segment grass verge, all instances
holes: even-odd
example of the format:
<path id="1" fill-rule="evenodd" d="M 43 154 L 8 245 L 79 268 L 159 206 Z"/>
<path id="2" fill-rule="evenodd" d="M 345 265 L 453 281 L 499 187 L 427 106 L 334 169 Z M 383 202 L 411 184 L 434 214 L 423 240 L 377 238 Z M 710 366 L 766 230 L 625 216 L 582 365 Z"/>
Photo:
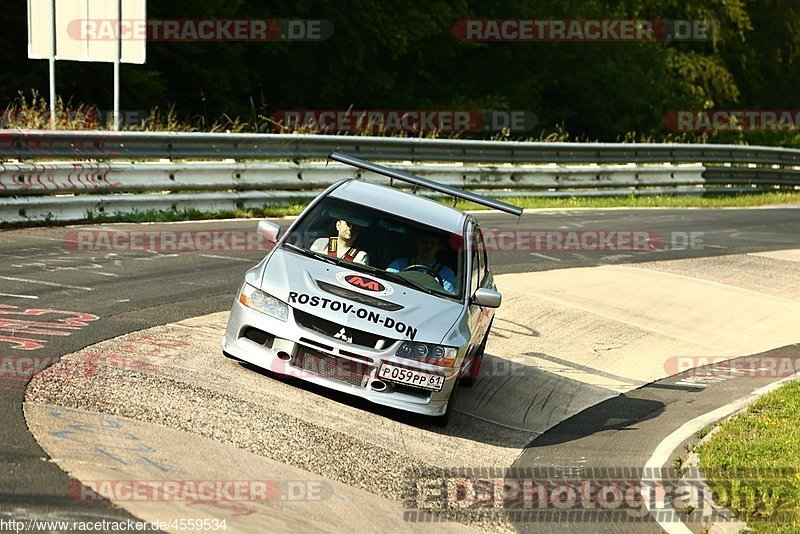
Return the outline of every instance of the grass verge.
<path id="1" fill-rule="evenodd" d="M 800 381 L 793 381 L 759 399 L 746 410 L 723 423 L 719 431 L 707 442 L 700 446 L 700 468 L 704 471 L 718 503 L 729 508 L 758 533 L 777 533 L 800 532 L 800 424 Z"/>
<path id="2" fill-rule="evenodd" d="M 290 204 L 283 206 L 265 206 L 260 208 L 207 212 L 191 208 L 187 209 L 162 211 L 154 210 L 140 211 L 114 215 L 94 215 L 88 218 L 85 222 L 94 223 L 125 222 L 137 223 L 150 222 L 175 222 L 179 221 L 248 218 L 273 218 L 299 214 L 305 208 L 306 204 Z"/>
<path id="3" fill-rule="evenodd" d="M 724 196 L 690 197 L 668 196 L 638 197 L 633 196 L 600 198 L 551 198 L 505 197 L 500 200 L 529 209 L 598 208 L 623 208 L 646 207 L 681 208 L 690 207 L 705 208 L 752 207 L 772 205 L 800 204 L 800 192 L 768 192 L 755 194 L 743 194 Z M 306 204 L 294 203 L 292 204 L 248 209 L 207 212 L 194 209 L 187 209 L 160 211 L 154 210 L 132 212 L 116 215 L 92 214 L 82 221 L 35 220 L 18 223 L 0 223 L 0 228 L 9 228 L 62 225 L 66 224 L 126 222 L 136 223 L 151 222 L 167 222 L 240 218 L 265 218 L 297 215 L 305 208 Z M 458 201 L 456 208 L 474 210 L 483 208 L 470 202 Z M 443 204 L 451 205 L 452 201 L 440 200 Z"/>
<path id="4" fill-rule="evenodd" d="M 667 208 L 698 207 L 718 208 L 723 207 L 752 207 L 777 204 L 785 204 L 800 203 L 800 192 L 777 191 L 764 193 L 690 197 L 684 196 L 640 196 L 589 198 L 580 197 L 554 198 L 508 197 L 501 199 L 506 202 L 520 206 L 527 209 L 542 208 L 607 208 L 630 207 L 663 207 Z M 476 209 L 475 204 L 460 201 L 456 206 L 460 209 Z"/>

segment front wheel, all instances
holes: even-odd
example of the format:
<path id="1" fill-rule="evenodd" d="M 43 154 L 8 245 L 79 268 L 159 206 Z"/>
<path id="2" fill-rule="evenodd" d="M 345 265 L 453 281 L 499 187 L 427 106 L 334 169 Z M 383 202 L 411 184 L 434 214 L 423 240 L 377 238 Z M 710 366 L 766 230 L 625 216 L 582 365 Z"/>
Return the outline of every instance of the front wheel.
<path id="1" fill-rule="evenodd" d="M 459 386 L 462 379 L 459 379 L 451 391 L 446 409 L 444 414 L 439 416 L 428 416 L 428 420 L 435 426 L 442 428 L 446 427 L 449 423 L 453 412 L 453 403 Z"/>
<path id="2" fill-rule="evenodd" d="M 483 359 L 492 323 L 490 323 L 485 335 L 480 345 L 472 359 L 469 366 L 463 374 L 459 382 L 459 384 L 465 387 L 472 387 L 477 379 L 480 375 L 483 367 Z"/>

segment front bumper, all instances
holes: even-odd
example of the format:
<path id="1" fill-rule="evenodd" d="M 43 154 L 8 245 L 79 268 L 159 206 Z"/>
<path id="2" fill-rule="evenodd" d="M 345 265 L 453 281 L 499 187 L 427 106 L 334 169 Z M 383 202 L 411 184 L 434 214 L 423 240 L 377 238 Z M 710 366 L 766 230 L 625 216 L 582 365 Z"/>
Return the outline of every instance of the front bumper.
<path id="1" fill-rule="evenodd" d="M 444 414 L 453 388 L 457 380 L 458 367 L 440 367 L 421 362 L 399 358 L 394 355 L 401 342 L 397 342 L 381 350 L 353 345 L 302 327 L 296 324 L 292 310 L 286 323 L 251 309 L 236 301 L 233 306 L 226 330 L 221 342 L 222 350 L 229 355 L 275 373 L 292 376 L 335 390 L 355 395 L 377 404 L 424 415 L 435 416 Z M 378 391 L 371 386 L 383 361 L 423 372 L 445 375 L 442 391 L 436 392 L 385 381 L 386 389 Z"/>

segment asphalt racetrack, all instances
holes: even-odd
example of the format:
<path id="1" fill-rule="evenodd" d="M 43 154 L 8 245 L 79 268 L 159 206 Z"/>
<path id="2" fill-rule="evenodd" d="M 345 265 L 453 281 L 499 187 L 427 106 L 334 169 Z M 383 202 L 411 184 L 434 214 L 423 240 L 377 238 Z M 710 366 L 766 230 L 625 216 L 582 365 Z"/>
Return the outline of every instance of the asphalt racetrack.
<path id="1" fill-rule="evenodd" d="M 751 209 L 548 210 L 528 212 L 520 219 L 490 212 L 477 216 L 493 243 L 490 256 L 504 302 L 496 315 L 483 377 L 472 387 L 458 390 L 455 416 L 446 428 L 224 359 L 218 341 L 243 273 L 264 256 L 260 250 L 231 250 L 222 240 L 210 249 L 177 252 L 164 245 L 153 253 L 98 238 L 132 231 L 163 236 L 213 231 L 252 232 L 256 221 L 217 221 L 163 225 L 116 225 L 13 230 L 0 233 L 0 345 L 2 352 L 0 442 L 0 520 L 225 520 L 229 531 L 384 531 L 431 530 L 636 532 L 701 531 L 713 510 L 701 505 L 691 514 L 677 513 L 679 500 L 653 497 L 649 510 L 636 500 L 646 480 L 670 488 L 696 486 L 698 481 L 679 481 L 669 466 L 691 435 L 681 436 L 682 427 L 797 372 L 800 308 L 800 211 L 794 207 Z M 211 499 L 153 497 L 153 490 L 177 482 L 194 489 L 201 483 L 241 481 L 244 494 Z M 130 496 L 131 480 L 150 485 L 141 498 Z M 587 488 L 579 498 L 554 480 Z M 619 498 L 599 498 L 596 489 L 610 486 Z M 519 497 L 527 492 L 548 498 L 544 505 Z"/>

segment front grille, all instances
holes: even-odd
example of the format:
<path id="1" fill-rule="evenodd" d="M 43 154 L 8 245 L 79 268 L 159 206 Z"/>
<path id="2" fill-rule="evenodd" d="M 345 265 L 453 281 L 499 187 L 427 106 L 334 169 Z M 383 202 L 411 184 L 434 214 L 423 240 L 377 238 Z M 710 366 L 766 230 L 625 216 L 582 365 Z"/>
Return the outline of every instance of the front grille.
<path id="1" fill-rule="evenodd" d="M 397 311 L 403 309 L 403 306 L 367 295 L 353 291 L 321 281 L 317 280 L 316 283 L 322 290 L 341 297 L 384 310 L 391 311 Z"/>
<path id="2" fill-rule="evenodd" d="M 303 369 L 310 373 L 327 378 L 333 379 L 357 386 L 363 386 L 370 372 L 370 368 L 368 365 L 322 353 L 316 352 L 312 349 L 301 347 L 297 355 L 292 361 L 293 365 Z"/>
<path id="3" fill-rule="evenodd" d="M 352 344 L 374 349 L 375 348 L 381 349 L 387 347 L 395 341 L 391 339 L 386 338 L 367 332 L 348 327 L 344 327 L 340 324 L 320 318 L 316 316 L 297 309 L 293 309 L 295 321 L 302 327 L 312 330 L 343 342 L 347 341 L 340 338 L 336 338 L 340 333 L 343 327 L 348 336 L 352 336 Z M 382 342 L 379 348 L 378 342 Z"/>

